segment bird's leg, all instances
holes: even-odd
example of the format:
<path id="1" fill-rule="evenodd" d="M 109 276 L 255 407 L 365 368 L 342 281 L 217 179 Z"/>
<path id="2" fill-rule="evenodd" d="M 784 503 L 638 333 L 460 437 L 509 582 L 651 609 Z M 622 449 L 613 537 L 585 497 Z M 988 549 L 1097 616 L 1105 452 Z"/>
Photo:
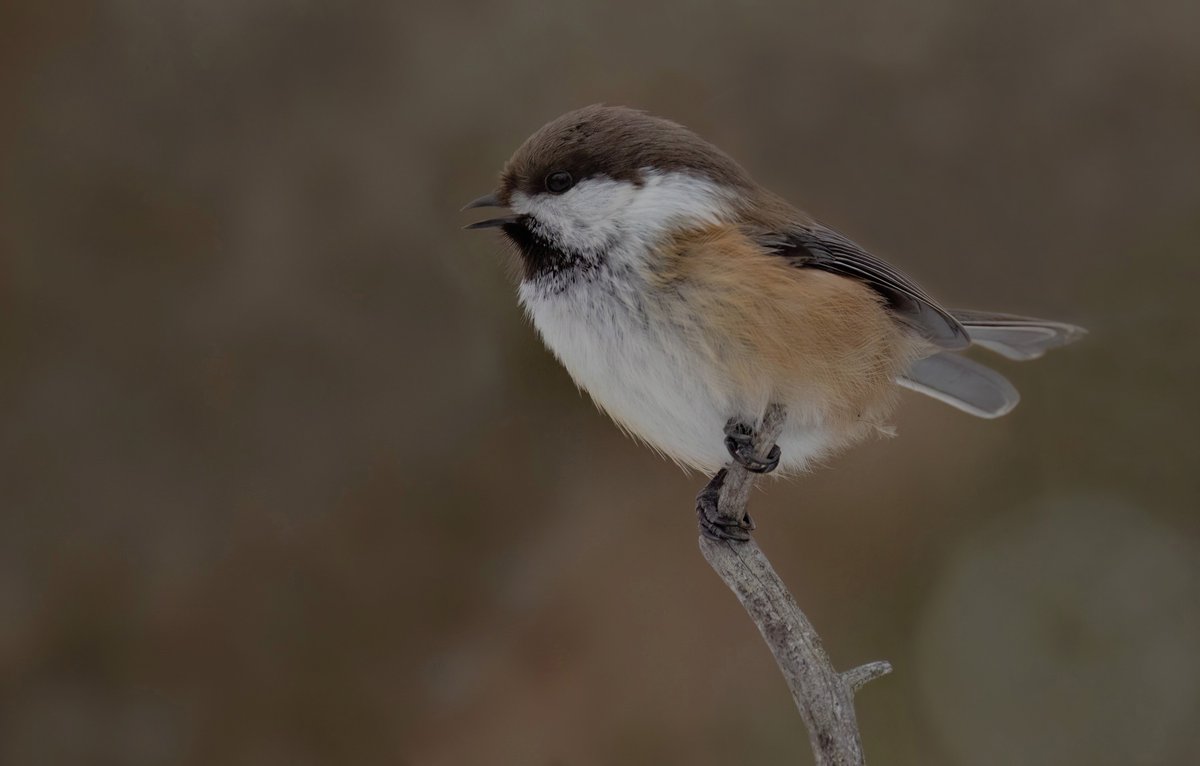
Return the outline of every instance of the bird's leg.
<path id="1" fill-rule="evenodd" d="M 711 539 L 720 540 L 748 541 L 755 525 L 747 513 L 741 519 L 735 521 L 726 517 L 720 512 L 719 505 L 720 494 L 728 471 L 723 468 L 717 472 L 697 496 L 697 516 L 702 533 Z"/>
<path id="2" fill-rule="evenodd" d="M 735 418 L 730 418 L 725 427 L 725 445 L 730 455 L 747 470 L 754 473 L 768 473 L 776 469 L 779 463 L 781 453 L 778 445 L 773 445 L 765 459 L 758 458 L 755 454 L 755 433 L 753 427 Z"/>

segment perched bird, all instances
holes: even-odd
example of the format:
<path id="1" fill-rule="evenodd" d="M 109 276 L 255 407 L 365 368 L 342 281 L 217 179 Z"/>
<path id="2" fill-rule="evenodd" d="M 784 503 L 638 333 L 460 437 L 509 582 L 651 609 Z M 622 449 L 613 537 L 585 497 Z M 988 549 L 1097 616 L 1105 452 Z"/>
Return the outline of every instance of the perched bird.
<path id="1" fill-rule="evenodd" d="M 1017 390 L 999 373 L 957 354 L 975 344 L 1014 360 L 1032 359 L 1085 334 L 1081 328 L 1065 323 L 988 312 L 947 310 L 904 274 L 760 186 L 727 154 L 677 123 L 628 108 L 594 105 L 564 114 L 530 136 L 504 166 L 497 189 L 463 208 L 508 207 L 510 214 L 470 224 L 467 229 L 498 227 L 518 249 L 524 269 L 518 297 L 546 344 L 577 382 L 622 428 L 683 465 L 712 473 L 732 457 L 753 471 L 795 471 L 874 432 L 887 431 L 899 385 L 924 393 L 978 417 L 993 418 L 1009 412 L 1018 402 Z M 772 403 L 785 407 L 786 425 L 770 457 L 759 461 L 747 448 L 752 430 Z"/>

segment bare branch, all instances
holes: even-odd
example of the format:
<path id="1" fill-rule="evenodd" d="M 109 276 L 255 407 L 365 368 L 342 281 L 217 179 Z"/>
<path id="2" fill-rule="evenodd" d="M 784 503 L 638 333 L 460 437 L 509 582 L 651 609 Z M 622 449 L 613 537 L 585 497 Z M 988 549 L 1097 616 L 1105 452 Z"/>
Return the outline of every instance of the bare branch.
<path id="1" fill-rule="evenodd" d="M 892 670 L 887 662 L 872 662 L 841 674 L 833 667 L 816 632 L 757 544 L 752 541 L 716 540 L 700 534 L 700 549 L 706 560 L 736 596 L 758 628 L 777 661 L 808 731 L 817 766 L 863 765 L 864 758 L 853 705 L 853 693 L 864 684 Z M 757 477 L 732 461 L 720 493 L 719 510 L 722 517 L 733 523 L 741 520 Z M 771 406 L 755 434 L 756 455 L 764 458 L 781 433 L 786 414 L 781 407 Z"/>
<path id="2" fill-rule="evenodd" d="M 842 673 L 842 677 L 852 690 L 856 691 L 869 682 L 889 673 L 894 669 L 888 661 L 874 661 L 851 669 Z"/>

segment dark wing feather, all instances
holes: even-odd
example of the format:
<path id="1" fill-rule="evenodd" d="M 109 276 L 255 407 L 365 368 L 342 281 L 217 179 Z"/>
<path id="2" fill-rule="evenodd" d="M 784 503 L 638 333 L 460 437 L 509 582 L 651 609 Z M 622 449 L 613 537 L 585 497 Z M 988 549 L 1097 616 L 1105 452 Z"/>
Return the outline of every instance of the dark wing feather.
<path id="1" fill-rule="evenodd" d="M 860 280 L 884 297 L 897 318 L 914 328 L 920 335 L 941 348 L 949 350 L 965 349 L 971 341 L 963 325 L 908 277 L 837 232 L 815 223 L 811 223 L 787 232 L 766 237 L 761 240 L 775 252 L 801 267 L 818 269 Z"/>

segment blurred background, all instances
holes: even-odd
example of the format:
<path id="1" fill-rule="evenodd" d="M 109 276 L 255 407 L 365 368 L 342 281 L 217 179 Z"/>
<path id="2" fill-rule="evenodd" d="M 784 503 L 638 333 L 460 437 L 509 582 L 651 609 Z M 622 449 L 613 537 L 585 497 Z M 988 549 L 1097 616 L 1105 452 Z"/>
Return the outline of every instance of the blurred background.
<path id="1" fill-rule="evenodd" d="M 992 359 L 1025 394 L 1013 416 L 986 423 L 906 392 L 895 439 L 865 444 L 802 479 L 771 483 L 753 502 L 761 542 L 843 667 L 886 657 L 897 669 L 857 698 L 868 755 L 879 764 L 1179 764 L 1200 759 L 1200 473 L 1196 290 L 1200 273 L 1200 4 L 1186 0 L 1133 3 L 1012 0 L 823 3 L 507 2 L 17 0 L 0 5 L 0 756 L 2 764 L 789 764 L 810 762 L 806 732 L 756 630 L 697 552 L 692 498 L 703 483 L 619 435 L 542 348 L 515 303 L 511 259 L 497 234 L 462 232 L 461 204 L 490 189 L 507 155 L 543 121 L 592 101 L 638 106 L 686 123 L 734 154 L 764 183 L 903 267 L 950 305 L 1030 313 L 1088 325 L 1087 341 L 1027 366 Z"/>

